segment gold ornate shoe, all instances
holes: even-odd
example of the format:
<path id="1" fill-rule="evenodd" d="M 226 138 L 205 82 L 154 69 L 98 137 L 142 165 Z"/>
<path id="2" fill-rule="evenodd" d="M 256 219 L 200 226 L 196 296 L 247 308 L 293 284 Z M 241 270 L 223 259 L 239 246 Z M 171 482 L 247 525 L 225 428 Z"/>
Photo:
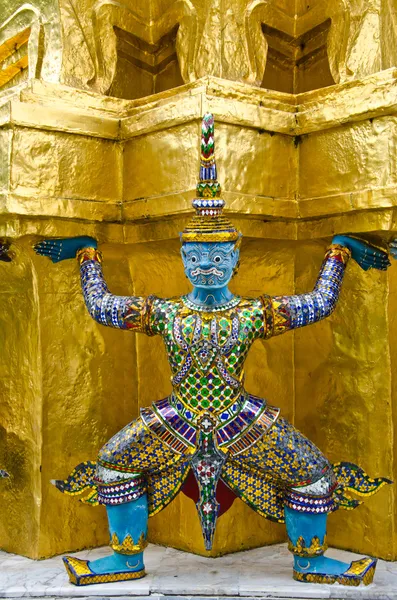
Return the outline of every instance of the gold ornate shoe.
<path id="1" fill-rule="evenodd" d="M 294 579 L 301 582 L 320 583 L 330 584 L 337 583 L 347 586 L 357 586 L 361 584 L 368 585 L 372 583 L 374 576 L 376 567 L 377 559 L 364 558 L 353 562 L 352 562 L 347 570 L 343 573 L 339 575 L 334 575 L 311 572 L 301 572 L 294 569 L 293 574 Z"/>
<path id="2" fill-rule="evenodd" d="M 109 583 L 143 578 L 146 574 L 144 569 L 137 571 L 122 571 L 111 573 L 107 573 L 97 574 L 92 571 L 88 563 L 89 561 L 69 556 L 65 556 L 63 560 L 66 569 L 68 573 L 70 582 L 75 585 L 79 586 L 103 583 Z"/>

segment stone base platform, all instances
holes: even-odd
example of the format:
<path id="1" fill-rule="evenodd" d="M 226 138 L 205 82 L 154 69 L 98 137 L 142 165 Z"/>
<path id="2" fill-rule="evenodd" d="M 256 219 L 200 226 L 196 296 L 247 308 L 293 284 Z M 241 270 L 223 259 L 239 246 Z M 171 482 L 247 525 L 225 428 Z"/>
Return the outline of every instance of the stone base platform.
<path id="1" fill-rule="evenodd" d="M 37 561 L 0 551 L 0 597 L 13 598 L 33 597 L 38 598 L 105 598 L 109 597 L 124 598 L 131 596 L 139 600 L 168 600 L 169 595 L 175 600 L 214 598 L 231 598 L 304 599 L 318 600 L 325 598 L 343 599 L 356 598 L 371 600 L 397 600 L 397 562 L 391 563 L 379 561 L 373 584 L 369 586 L 351 587 L 299 583 L 292 580 L 292 560 L 285 544 L 281 544 L 228 555 L 217 559 L 203 557 L 151 544 L 145 553 L 147 576 L 141 580 L 109 584 L 101 584 L 84 587 L 75 587 L 69 583 L 60 557 Z M 79 557 L 93 559 L 103 556 L 109 552 L 108 547 L 76 553 Z M 327 555 L 349 562 L 357 558 L 353 553 L 331 549 Z"/>

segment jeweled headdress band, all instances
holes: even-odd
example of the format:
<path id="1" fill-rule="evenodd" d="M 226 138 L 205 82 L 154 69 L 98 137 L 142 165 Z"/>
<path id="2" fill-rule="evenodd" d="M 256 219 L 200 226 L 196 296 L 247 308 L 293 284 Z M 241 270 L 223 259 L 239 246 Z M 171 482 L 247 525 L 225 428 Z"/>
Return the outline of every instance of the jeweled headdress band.
<path id="1" fill-rule="evenodd" d="M 192 203 L 196 213 L 181 235 L 182 242 L 220 242 L 235 241 L 239 239 L 240 234 L 230 221 L 223 214 L 224 200 L 220 197 L 221 187 L 217 179 L 217 172 L 215 160 L 214 119 L 212 114 L 208 113 L 203 116 L 202 124 L 201 145 L 201 159 L 199 181 L 196 188 L 197 196 Z"/>

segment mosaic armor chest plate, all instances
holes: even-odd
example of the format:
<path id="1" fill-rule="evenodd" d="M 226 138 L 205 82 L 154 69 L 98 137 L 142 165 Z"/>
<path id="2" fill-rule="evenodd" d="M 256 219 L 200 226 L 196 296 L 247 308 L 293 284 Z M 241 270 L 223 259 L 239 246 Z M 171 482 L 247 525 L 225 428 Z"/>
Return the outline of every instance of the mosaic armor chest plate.
<path id="1" fill-rule="evenodd" d="M 251 345 L 256 339 L 267 337 L 266 311 L 261 299 L 247 299 L 235 298 L 230 306 L 219 312 L 203 312 L 190 307 L 186 297 L 168 300 L 154 299 L 150 315 L 150 329 L 153 334 L 161 334 L 165 343 L 172 374 L 173 393 L 169 397 L 154 403 L 150 407 L 142 409 L 141 415 L 146 425 L 176 452 L 192 452 L 198 443 L 198 436 L 206 422 L 206 414 L 214 425 L 214 436 L 218 447 L 236 454 L 243 451 L 263 435 L 278 416 L 279 410 L 267 405 L 265 400 L 248 394 L 244 389 L 244 362 Z"/>
<path id="2" fill-rule="evenodd" d="M 161 333 L 164 341 L 171 369 L 173 390 L 181 411 L 184 407 L 191 415 L 207 411 L 219 415 L 234 403 L 242 395 L 244 378 L 244 363 L 251 344 L 259 337 L 265 337 L 266 328 L 263 305 L 260 299 L 235 299 L 234 306 L 219 312 L 207 312 L 194 310 L 187 304 L 187 300 L 183 297 L 173 300 L 154 300 L 151 316 L 151 326 L 155 333 Z"/>

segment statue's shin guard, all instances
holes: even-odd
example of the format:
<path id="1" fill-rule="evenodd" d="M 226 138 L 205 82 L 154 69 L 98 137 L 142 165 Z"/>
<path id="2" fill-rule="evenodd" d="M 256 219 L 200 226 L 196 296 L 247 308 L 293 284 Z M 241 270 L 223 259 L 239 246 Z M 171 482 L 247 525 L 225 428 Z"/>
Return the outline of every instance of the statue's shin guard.
<path id="1" fill-rule="evenodd" d="M 327 513 L 303 513 L 285 506 L 285 514 L 286 526 L 288 537 L 288 548 L 294 555 L 295 559 L 302 557 L 305 558 L 312 558 L 323 555 L 327 548 L 326 535 Z"/>
<path id="2" fill-rule="evenodd" d="M 109 525 L 110 541 L 110 545 L 114 553 L 126 556 L 133 556 L 135 565 L 129 564 L 129 568 L 139 570 L 144 569 L 143 558 L 143 552 L 147 545 L 148 513 L 148 504 L 147 495 L 145 492 L 139 499 L 116 506 L 107 506 L 107 513 Z"/>
<path id="3" fill-rule="evenodd" d="M 287 495 L 285 510 L 285 518 L 288 537 L 288 547 L 294 556 L 294 564 L 293 575 L 294 579 L 303 582 L 332 584 L 336 582 L 344 585 L 357 586 L 361 583 L 367 585 L 373 581 L 376 565 L 376 559 L 366 558 L 348 563 L 325 557 L 324 553 L 327 549 L 326 528 L 328 513 L 335 509 L 331 495 L 320 497 L 310 496 L 292 492 Z"/>
<path id="4" fill-rule="evenodd" d="M 98 481 L 98 496 L 100 503 L 106 505 L 110 536 L 110 545 L 114 554 L 92 561 L 81 560 L 74 557 L 64 557 L 64 563 L 69 575 L 70 581 L 76 585 L 84 585 L 137 579 L 145 576 L 143 552 L 147 544 L 148 502 L 146 489 L 140 477 L 129 480 L 121 481 L 111 484 L 104 484 Z"/>
<path id="5" fill-rule="evenodd" d="M 145 480 L 139 475 L 137 475 L 111 483 L 98 481 L 98 498 L 100 503 L 105 505 L 109 524 L 110 545 L 115 555 L 108 560 L 100 559 L 89 564 L 95 572 L 107 572 L 115 568 L 142 576 L 145 575 L 143 559 L 143 551 L 147 545 L 148 505 Z"/>

